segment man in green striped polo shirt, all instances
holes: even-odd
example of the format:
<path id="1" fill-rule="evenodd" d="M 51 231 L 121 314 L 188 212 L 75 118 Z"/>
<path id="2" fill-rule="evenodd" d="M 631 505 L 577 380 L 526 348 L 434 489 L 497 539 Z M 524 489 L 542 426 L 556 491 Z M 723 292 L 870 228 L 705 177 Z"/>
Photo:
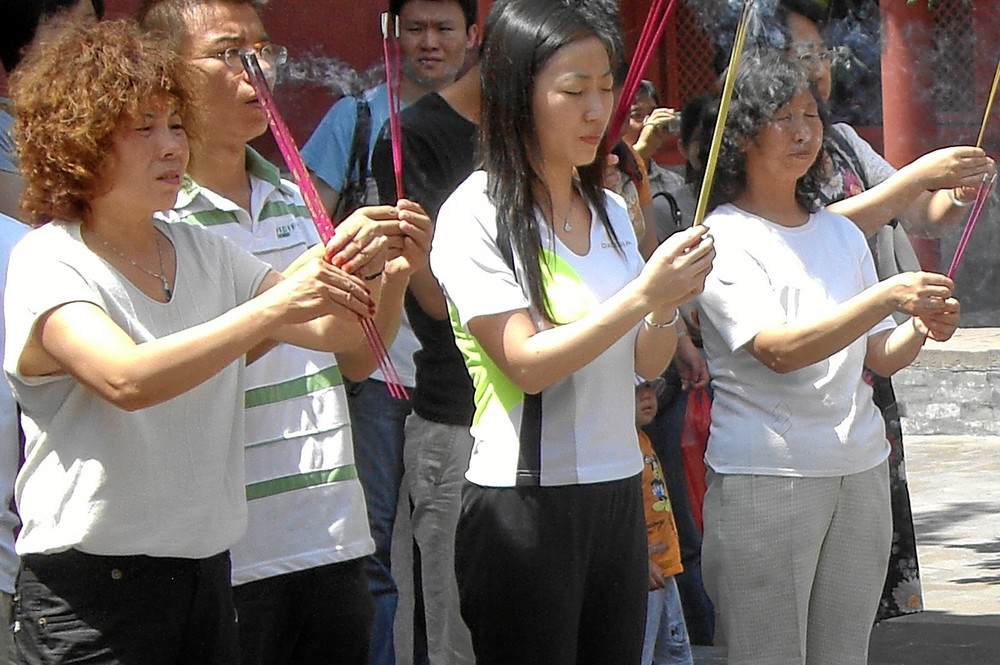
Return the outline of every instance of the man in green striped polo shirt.
<path id="1" fill-rule="evenodd" d="M 376 365 L 359 328 L 357 338 L 344 341 L 344 352 L 333 355 L 280 344 L 250 366 L 246 375 L 246 491 L 249 509 L 248 533 L 232 551 L 234 595 L 239 619 L 242 664 L 367 663 L 373 607 L 361 560 L 373 551 L 362 488 L 357 478 L 343 376 L 363 380 Z M 268 122 L 240 65 L 239 51 L 255 50 L 267 76 L 286 59 L 285 48 L 271 43 L 261 21 L 258 0 L 144 0 L 138 17 L 145 27 L 171 36 L 176 49 L 192 63 L 196 97 L 189 168 L 172 214 L 179 221 L 205 226 L 237 243 L 277 269 L 284 270 L 319 239 L 296 185 L 280 177 L 278 169 L 246 145 L 267 130 Z M 363 239 L 373 233 L 387 235 L 389 250 L 358 269 L 380 302 L 376 323 L 388 343 L 395 332 L 410 272 L 426 262 L 431 232 L 431 222 L 416 205 L 404 212 L 389 206 L 362 208 L 337 229 Z"/>

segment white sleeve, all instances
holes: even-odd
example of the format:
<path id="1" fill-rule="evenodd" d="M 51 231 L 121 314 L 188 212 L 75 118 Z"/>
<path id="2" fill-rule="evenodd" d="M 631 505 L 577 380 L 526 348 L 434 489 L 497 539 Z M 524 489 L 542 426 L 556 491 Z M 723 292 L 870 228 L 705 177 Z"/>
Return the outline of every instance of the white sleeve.
<path id="1" fill-rule="evenodd" d="M 514 271 L 508 266 L 496 242 L 495 209 L 488 201 L 485 191 L 485 173 L 474 173 L 440 208 L 430 258 L 432 271 L 440 283 L 449 301 L 456 309 L 461 325 L 465 327 L 475 317 L 529 308 L 529 302 L 516 278 Z"/>
<path id="2" fill-rule="evenodd" d="M 709 224 L 714 239 L 716 254 L 712 269 L 707 278 L 704 290 L 698 299 L 699 307 L 718 331 L 730 351 L 735 351 L 751 340 L 762 330 L 785 322 L 787 318 L 778 295 L 773 288 L 765 267 L 748 251 L 745 234 L 738 232 L 734 225 L 727 225 L 723 228 L 714 228 Z"/>

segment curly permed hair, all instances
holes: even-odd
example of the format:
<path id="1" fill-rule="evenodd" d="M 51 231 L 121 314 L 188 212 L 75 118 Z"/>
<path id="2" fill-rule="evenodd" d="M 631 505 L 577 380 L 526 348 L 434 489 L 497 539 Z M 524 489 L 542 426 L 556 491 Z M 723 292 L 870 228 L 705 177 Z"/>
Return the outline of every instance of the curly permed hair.
<path id="1" fill-rule="evenodd" d="M 89 202 L 99 191 L 102 168 L 112 151 L 112 134 L 152 100 L 169 99 L 185 117 L 190 97 L 187 85 L 186 65 L 175 53 L 141 31 L 133 21 L 111 21 L 85 27 L 68 28 L 44 49 L 33 49 L 9 81 L 15 116 L 14 132 L 25 189 L 20 205 L 28 220 L 37 226 L 53 219 L 84 221 L 90 210 Z"/>
<path id="2" fill-rule="evenodd" d="M 743 56 L 736 78 L 715 172 L 714 184 L 709 201 L 710 209 L 731 201 L 740 195 L 746 188 L 746 164 L 745 145 L 755 137 L 764 125 L 781 108 L 789 103 L 802 90 L 809 90 L 816 99 L 825 133 L 828 127 L 828 115 L 824 104 L 815 91 L 807 69 L 799 60 L 773 48 L 763 47 L 751 50 Z M 811 168 L 798 182 L 796 188 L 796 200 L 811 212 L 816 210 L 820 187 L 825 178 L 825 153 L 822 148 Z M 713 105 L 703 124 L 700 151 L 701 172 L 697 174 L 699 182 L 703 178 L 717 113 L 717 105 Z"/>

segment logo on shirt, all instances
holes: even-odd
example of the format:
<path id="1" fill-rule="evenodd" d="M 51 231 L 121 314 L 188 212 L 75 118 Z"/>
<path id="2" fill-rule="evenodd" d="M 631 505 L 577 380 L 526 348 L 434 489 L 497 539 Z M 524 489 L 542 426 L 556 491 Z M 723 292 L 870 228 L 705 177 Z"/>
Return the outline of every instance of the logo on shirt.
<path id="1" fill-rule="evenodd" d="M 289 224 L 287 225 L 281 225 L 276 227 L 276 235 L 278 239 L 284 239 L 290 237 L 295 228 L 295 224 Z"/>
<path id="2" fill-rule="evenodd" d="M 634 243 L 630 240 L 625 240 L 624 242 L 606 241 L 602 242 L 601 245 L 602 249 L 616 249 L 620 247 L 623 248 L 631 246 Z"/>

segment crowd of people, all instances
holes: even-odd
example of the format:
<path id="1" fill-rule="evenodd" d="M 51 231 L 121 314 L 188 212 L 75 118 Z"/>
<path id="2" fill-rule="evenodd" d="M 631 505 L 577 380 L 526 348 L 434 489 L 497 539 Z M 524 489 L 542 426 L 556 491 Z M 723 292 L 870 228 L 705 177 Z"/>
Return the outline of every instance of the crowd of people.
<path id="1" fill-rule="evenodd" d="M 958 326 L 960 307 L 947 276 L 919 270 L 904 232 L 939 235 L 958 224 L 992 162 L 979 147 L 946 147 L 895 170 L 847 125 L 829 120 L 830 61 L 811 2 L 771 2 L 738 68 L 705 224 L 691 224 L 720 100 L 714 92 L 691 99 L 681 113 L 661 105 L 654 85 L 642 82 L 621 137 L 605 137 L 626 69 L 618 17 L 602 1 L 496 0 L 480 30 L 476 0 L 390 0 L 388 10 L 400 19 L 403 190 L 397 194 L 386 84 L 333 104 L 302 151 L 336 232 L 324 247 L 296 184 L 248 144 L 268 130 L 268 120 L 242 61 L 254 52 L 269 86 L 290 54 L 267 36 L 260 0 L 142 0 L 134 20 L 104 21 L 102 0 L 2 0 L 0 49 L 11 95 L 0 106 L 0 254 L 4 268 L 3 366 L 10 388 L 0 396 L 0 624 L 0 663 L 392 664 L 399 589 L 413 587 L 413 663 L 692 664 L 691 644 L 721 644 L 734 664 L 863 665 L 874 620 L 911 610 L 894 590 L 918 576 L 891 375 L 914 360 L 926 339 L 947 340 Z M 678 446 L 687 393 L 713 390 L 703 534 L 693 519 Z M 371 318 L 411 398 L 395 397 L 363 328 Z M 686 161 L 683 174 L 657 164 L 657 152 L 674 139 Z M 411 523 L 413 544 L 392 537 L 399 513 Z"/>

